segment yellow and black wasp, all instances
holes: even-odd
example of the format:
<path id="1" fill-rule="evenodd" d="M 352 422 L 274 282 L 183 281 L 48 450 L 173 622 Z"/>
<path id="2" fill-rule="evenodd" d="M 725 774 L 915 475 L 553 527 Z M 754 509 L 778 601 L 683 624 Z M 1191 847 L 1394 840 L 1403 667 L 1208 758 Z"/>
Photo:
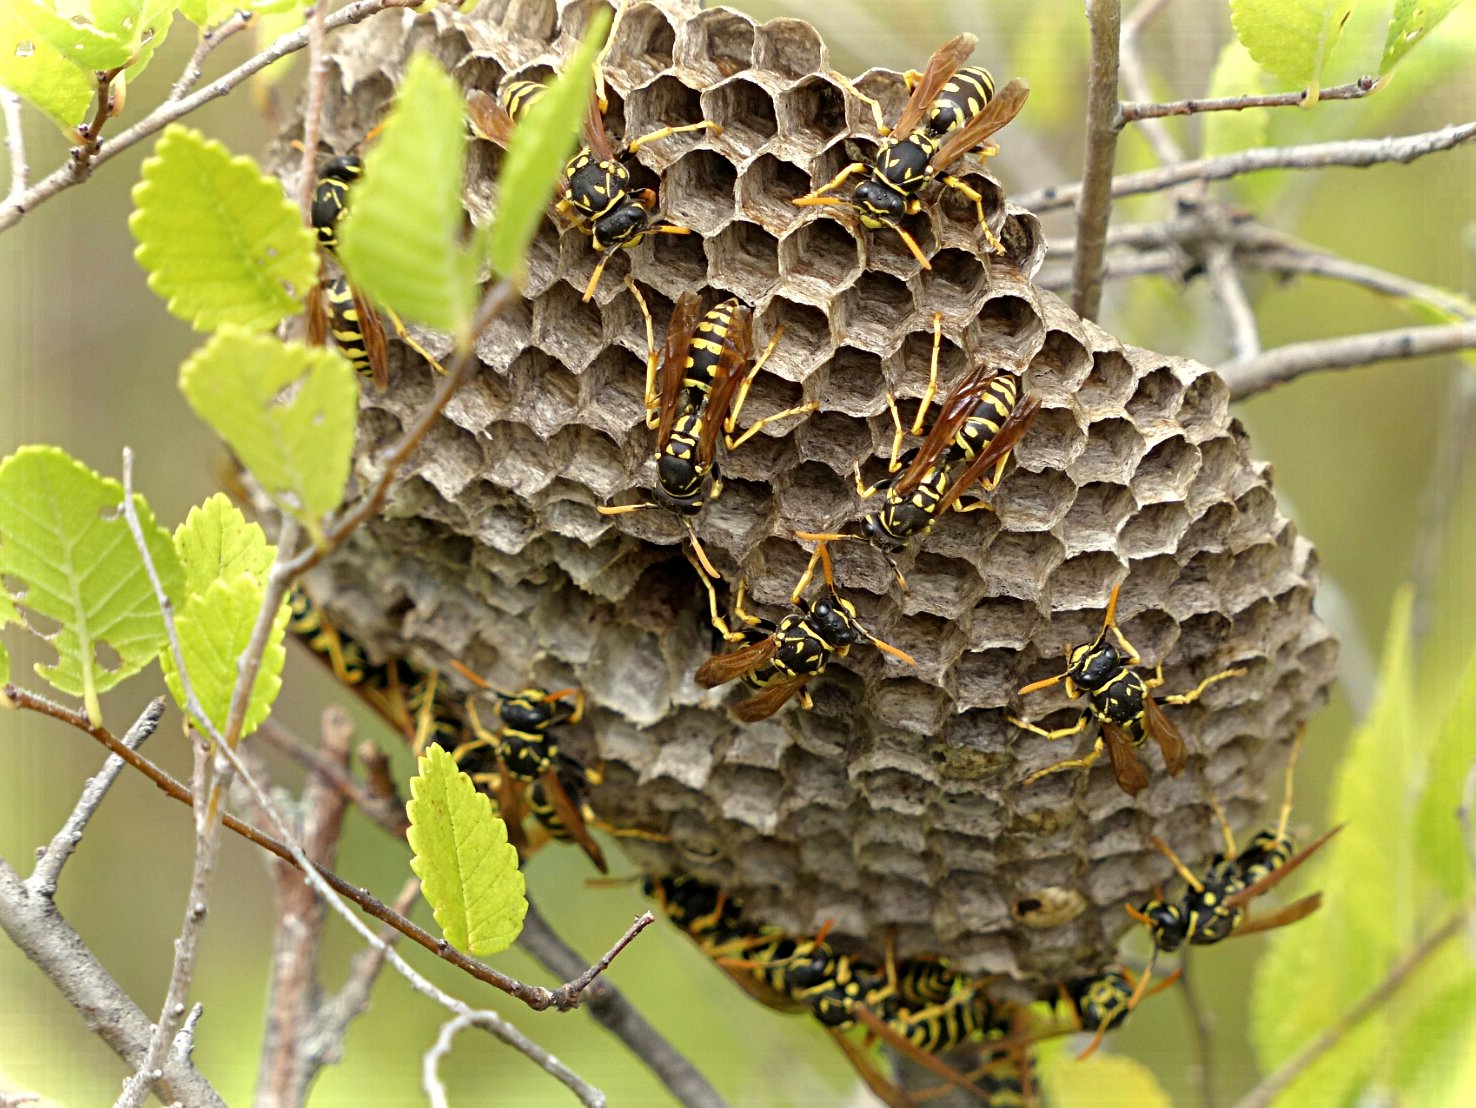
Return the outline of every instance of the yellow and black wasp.
<path id="1" fill-rule="evenodd" d="M 1112 588 L 1101 632 L 1092 642 L 1066 650 L 1067 668 L 1064 672 L 1020 688 L 1021 696 L 1064 682 L 1068 698 L 1088 697 L 1088 705 L 1073 726 L 1052 731 L 1010 715 L 1010 722 L 1052 741 L 1080 734 L 1094 718 L 1099 723 L 1099 736 L 1092 751 L 1084 757 L 1062 761 L 1030 775 L 1023 783 L 1029 784 L 1045 776 L 1068 769 L 1091 767 L 1106 750 L 1111 760 L 1118 786 L 1132 796 L 1148 786 L 1147 774 L 1135 751 L 1151 736 L 1160 747 L 1169 775 L 1177 776 L 1187 764 L 1187 753 L 1181 734 L 1163 713 L 1152 691 L 1164 684 L 1161 661 L 1150 678 L 1136 670 L 1142 660 L 1116 624 L 1115 616 L 1121 583 Z M 1195 702 L 1208 687 L 1226 678 L 1245 675 L 1244 668 L 1229 668 L 1205 678 L 1193 691 L 1160 698 L 1164 703 L 1180 705 Z"/>
<path id="2" fill-rule="evenodd" d="M 628 283 L 645 319 L 648 349 L 645 400 L 648 427 L 656 431 L 657 501 L 597 508 L 601 514 L 615 515 L 662 506 L 683 516 L 698 561 L 707 575 L 718 576 L 701 545 L 689 518 L 720 494 L 722 484 L 716 454 L 719 440 L 732 452 L 768 424 L 815 409 L 814 401 L 763 417 L 739 434 L 736 425 L 753 381 L 784 333 L 781 325 L 757 360 L 753 358 L 752 310 L 735 299 L 725 300 L 703 314 L 699 296 L 690 292 L 680 295 L 668 325 L 664 348 L 658 359 L 652 320 L 644 298 L 633 283 Z"/>
<path id="3" fill-rule="evenodd" d="M 1003 246 L 987 225 L 981 194 L 948 171 L 964 154 L 975 151 L 986 157 L 998 152 L 998 147 L 986 140 L 1017 116 L 1029 94 L 1028 83 L 1016 78 L 996 92 L 992 77 L 982 68 L 961 69 L 977 44 L 974 36 L 962 33 L 949 40 L 932 57 L 923 73 L 914 80 L 908 75 L 911 94 L 894 128 L 884 128 L 877 102 L 850 89 L 859 98 L 871 104 L 884 140 L 870 163 L 856 160 L 811 193 L 794 201 L 796 205 L 843 205 L 857 210 L 862 225 L 871 230 L 891 226 L 924 269 L 932 267 L 914 238 L 902 227 L 900 220 L 921 210 L 920 190 L 934 178 L 974 203 L 979 223 L 994 253 L 1003 253 Z M 825 195 L 859 172 L 869 174 L 845 200 Z"/>
<path id="4" fill-rule="evenodd" d="M 726 641 L 741 644 L 736 650 L 715 655 L 696 670 L 695 682 L 708 689 L 741 677 L 757 693 L 734 706 L 734 715 L 742 721 L 753 722 L 770 717 L 798 693 L 805 710 L 812 706 L 805 686 L 823 672 L 833 658 L 846 656 L 851 646 L 865 641 L 911 665 L 916 663 L 909 654 L 877 638 L 859 624 L 853 603 L 839 596 L 834 584 L 829 556 L 822 542 L 817 551 L 823 569 L 826 592 L 819 600 L 803 602 L 804 580 L 790 598 L 800 611 L 784 616 L 777 624 L 749 614 L 743 608 L 744 584 L 740 582 L 733 615 L 747 625 L 734 632 L 718 613 L 716 593 L 706 576 L 699 573 L 708 591 L 712 624 Z"/>
<path id="5" fill-rule="evenodd" d="M 1152 837 L 1153 845 L 1167 857 L 1187 886 L 1178 904 L 1165 901 L 1162 896 L 1139 907 L 1125 906 L 1128 914 L 1147 928 L 1154 943 L 1149 975 L 1159 953 L 1172 953 L 1185 943 L 1210 946 L 1233 936 L 1242 936 L 1286 926 L 1307 917 L 1321 907 L 1322 893 L 1313 893 L 1269 914 L 1254 916 L 1247 911 L 1249 902 L 1273 889 L 1342 829 L 1334 826 L 1298 853 L 1287 829 L 1292 801 L 1293 775 L 1304 731 L 1298 733 L 1288 760 L 1284 798 L 1276 826 L 1260 832 L 1244 850 L 1237 851 L 1232 831 L 1217 800 L 1210 798 L 1226 849 L 1212 859 L 1203 875 L 1195 875 L 1160 837 Z"/>
<path id="6" fill-rule="evenodd" d="M 511 840 L 523 857 L 530 849 L 522 828 L 524 817 L 536 806 L 550 811 L 538 820 L 547 829 L 551 820 L 566 837 L 580 846 L 602 874 L 609 871 L 601 848 L 591 835 L 584 815 L 583 788 L 594 781 L 586 773 L 574 774 L 569 761 L 560 751 L 556 729 L 581 722 L 584 705 L 582 690 L 571 688 L 551 691 L 531 687 L 516 693 L 502 693 L 454 659 L 451 665 L 481 690 L 490 691 L 498 700 L 499 727 L 491 730 L 482 723 L 473 700 L 466 701 L 467 716 L 474 739 L 453 752 L 459 762 L 485 756 L 493 768 L 477 769 L 473 761 L 472 780 L 491 789 Z M 526 799 L 536 785 L 540 795 L 535 802 Z M 575 796 L 566 786 L 566 780 L 575 785 Z"/>
<path id="7" fill-rule="evenodd" d="M 703 130 L 720 133 L 722 127 L 711 121 L 663 127 L 627 142 L 618 156 L 613 150 L 605 130 L 601 104 L 592 90 L 584 131 L 585 143 L 567 163 L 559 181 L 560 197 L 554 209 L 591 238 L 591 246 L 600 257 L 581 299 L 592 299 L 606 264 L 616 248 L 630 248 L 652 234 L 689 234 L 691 229 L 661 221 L 655 212 L 656 196 L 651 189 L 635 189 L 626 160 L 643 145 L 675 134 Z M 476 136 L 506 147 L 515 126 L 547 88 L 542 84 L 524 79 L 509 83 L 498 99 L 479 89 L 467 94 L 468 116 Z"/>
<path id="8" fill-rule="evenodd" d="M 895 429 L 886 478 L 868 487 L 856 465 L 856 491 L 864 501 L 882 493 L 883 505 L 862 517 L 860 534 L 798 532 L 796 538 L 818 541 L 865 538 L 884 550 L 898 551 L 914 538 L 927 533 L 946 510 L 966 512 L 989 507 L 982 498 L 965 504 L 958 499 L 977 482 L 987 494 L 997 488 L 1011 453 L 1040 411 L 1039 398 L 1023 395 L 1020 377 L 982 365 L 963 377 L 946 395 L 922 445 L 904 455 L 900 452 L 905 433 L 894 395 L 888 390 L 887 399 Z M 936 392 L 937 369 L 941 337 L 941 313 L 934 316 L 934 338 L 929 384 L 910 432 L 918 435 Z M 807 584 L 816 562 L 812 559 L 801 582 Z"/>

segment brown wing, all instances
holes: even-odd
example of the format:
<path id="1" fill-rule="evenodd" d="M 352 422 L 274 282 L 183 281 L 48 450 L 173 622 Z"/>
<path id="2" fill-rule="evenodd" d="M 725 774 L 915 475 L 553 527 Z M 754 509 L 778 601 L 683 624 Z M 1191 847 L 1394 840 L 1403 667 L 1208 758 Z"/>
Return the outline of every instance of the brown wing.
<path id="1" fill-rule="evenodd" d="M 759 641 L 730 652 L 714 655 L 697 670 L 694 678 L 699 687 L 712 688 L 742 676 L 769 661 L 778 650 L 778 637 L 772 634 Z"/>
<path id="2" fill-rule="evenodd" d="M 326 345 L 329 328 L 329 310 L 324 285 L 320 280 L 310 291 L 306 302 L 307 328 L 307 341 L 309 345 L 318 346 Z"/>
<path id="3" fill-rule="evenodd" d="M 942 1080 L 976 1098 L 980 1104 L 987 1104 L 993 1098 L 982 1089 L 970 1083 L 967 1077 L 943 1062 L 935 1055 L 922 1049 L 907 1039 L 887 1022 L 865 1005 L 857 1004 L 854 1009 L 856 1019 L 896 1051 Z"/>
<path id="4" fill-rule="evenodd" d="M 937 96 L 946 83 L 971 55 L 977 43 L 976 35 L 962 33 L 950 39 L 933 54 L 893 128 L 893 134 L 904 137 L 911 134 L 921 119 L 924 112 Z"/>
<path id="5" fill-rule="evenodd" d="M 1100 725 L 1104 743 L 1110 758 L 1117 783 L 1122 790 L 1130 795 L 1135 796 L 1148 786 L 1148 778 L 1145 770 L 1125 731 L 1113 723 L 1102 721 Z"/>
<path id="6" fill-rule="evenodd" d="M 716 445 L 734 398 L 747 371 L 752 355 L 752 311 L 741 306 L 732 312 L 706 404 L 696 455 L 698 464 L 704 466 L 709 465 L 714 455 Z"/>
<path id="7" fill-rule="evenodd" d="M 467 118 L 475 135 L 505 148 L 509 142 L 515 123 L 510 115 L 494 97 L 481 90 L 470 90 L 466 96 Z"/>
<path id="8" fill-rule="evenodd" d="M 1226 906 L 1232 908 L 1241 906 L 1253 899 L 1269 891 L 1298 868 L 1330 839 L 1344 828 L 1345 824 L 1338 824 L 1288 859 L 1285 864 L 1239 892 L 1225 900 Z"/>
<path id="9" fill-rule="evenodd" d="M 990 443 L 951 484 L 939 502 L 938 514 L 947 509 L 967 489 L 1015 447 L 1028 429 L 1040 409 L 1040 401 L 1037 397 L 1029 396 L 1017 403 Z"/>
<path id="10" fill-rule="evenodd" d="M 700 296 L 691 291 L 682 293 L 675 305 L 669 323 L 663 355 L 657 445 L 658 453 L 667 444 L 677 416 L 685 372 L 685 363 L 696 327 L 702 316 Z"/>
<path id="11" fill-rule="evenodd" d="M 1177 728 L 1167 717 L 1151 696 L 1144 696 L 1144 703 L 1146 730 L 1161 749 L 1167 771 L 1172 776 L 1178 776 L 1183 770 L 1187 762 L 1186 748 L 1181 734 Z"/>
<path id="12" fill-rule="evenodd" d="M 591 835 L 587 827 L 582 813 L 565 788 L 556 771 L 551 770 L 542 777 L 541 783 L 556 815 L 573 840 L 579 845 L 602 874 L 607 874 L 609 869 L 601 848 Z"/>
<path id="13" fill-rule="evenodd" d="M 1000 89 L 984 108 L 962 126 L 951 132 L 930 160 L 929 166 L 937 172 L 946 171 L 954 162 L 1008 124 L 1021 110 L 1029 95 L 1029 85 L 1017 77 Z"/>
<path id="14" fill-rule="evenodd" d="M 356 288 L 351 286 L 354 305 L 358 318 L 361 333 L 374 384 L 378 391 L 384 391 L 388 384 L 387 348 L 382 324 L 378 313 Z"/>
<path id="15" fill-rule="evenodd" d="M 492 788 L 499 814 L 505 823 L 509 842 L 517 849 L 520 859 L 525 858 L 529 851 L 529 844 L 523 826 L 527 813 L 522 800 L 522 784 L 511 777 L 499 756 L 498 760 L 499 772 Z"/>
<path id="16" fill-rule="evenodd" d="M 590 93 L 584 128 L 586 142 L 597 160 L 604 161 L 612 161 L 616 160 L 605 129 L 603 117 L 600 110 L 598 94 L 592 79 L 588 93 Z"/>
<path id="17" fill-rule="evenodd" d="M 805 674 L 796 676 L 780 677 L 772 680 L 756 695 L 738 703 L 733 709 L 733 714 L 743 722 L 756 722 L 771 716 L 806 685 L 815 675 Z"/>
<path id="18" fill-rule="evenodd" d="M 1231 933 L 1235 937 L 1270 930 L 1294 923 L 1314 913 L 1321 905 L 1323 895 L 1319 892 L 1294 902 L 1269 915 L 1248 917 Z"/>
<path id="19" fill-rule="evenodd" d="M 971 373 L 966 375 L 950 391 L 941 403 L 939 412 L 912 461 L 894 486 L 897 495 L 905 495 L 915 488 L 946 450 L 961 425 L 976 411 L 990 378 Z"/>

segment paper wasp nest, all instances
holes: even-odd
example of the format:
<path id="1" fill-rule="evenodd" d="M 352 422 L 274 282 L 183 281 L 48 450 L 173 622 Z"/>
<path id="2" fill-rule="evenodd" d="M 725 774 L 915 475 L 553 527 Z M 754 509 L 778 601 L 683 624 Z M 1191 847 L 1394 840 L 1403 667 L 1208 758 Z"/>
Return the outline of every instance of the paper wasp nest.
<path id="1" fill-rule="evenodd" d="M 971 208 L 931 186 L 912 228 L 934 266 L 922 272 L 893 233 L 858 231 L 850 212 L 791 204 L 849 161 L 846 143 L 872 150 L 870 114 L 833 81 L 825 47 L 809 24 L 664 0 L 635 3 L 618 26 L 607 70 L 613 139 L 707 118 L 724 129 L 653 141 L 633 158 L 637 186 L 659 187 L 660 210 L 694 234 L 658 235 L 612 259 L 593 304 L 579 301 L 596 259 L 585 236 L 546 221 L 534 243 L 525 298 L 499 319 L 477 348 L 482 365 L 399 479 L 386 509 L 311 586 L 332 613 L 371 648 L 442 668 L 454 656 L 503 687 L 582 685 L 591 709 L 567 740 L 576 755 L 605 762 L 607 783 L 591 796 L 602 821 L 670 836 L 670 842 L 622 840 L 639 866 L 719 881 L 752 918 L 807 932 L 832 919 L 834 941 L 879 958 L 888 925 L 897 925 L 899 951 L 945 953 L 963 969 L 1044 983 L 1105 966 L 1130 922 L 1120 907 L 1170 876 L 1147 837 L 1161 834 L 1194 866 L 1219 845 L 1203 788 L 1211 784 L 1240 830 L 1253 822 L 1297 726 L 1324 701 L 1336 645 L 1313 611 L 1317 555 L 1278 510 L 1266 465 L 1252 461 L 1220 379 L 1206 366 L 1125 346 L 1029 282 L 1047 248 L 1034 215 L 1012 207 L 988 172 L 967 173 L 1008 253 L 985 262 Z M 653 436 L 643 422 L 645 328 L 623 280 L 628 271 L 647 295 L 659 335 L 683 290 L 751 302 L 759 344 L 782 323 L 787 331 L 754 387 L 743 422 L 813 398 L 820 410 L 769 428 L 723 461 L 726 488 L 696 524 L 729 589 L 743 576 L 757 611 L 777 619 L 809 556 L 791 531 L 840 528 L 858 517 L 852 463 L 879 477 L 892 434 L 884 396 L 890 384 L 910 417 L 926 385 L 934 311 L 943 312 L 942 387 L 982 360 L 1018 371 L 1044 405 L 987 512 L 951 513 L 901 558 L 911 589 L 901 593 L 881 554 L 860 542 L 834 544 L 839 586 L 871 631 L 915 656 L 915 670 L 863 644 L 809 685 L 816 705 L 745 727 L 728 717 L 733 690 L 700 691 L 690 678 L 716 645 L 678 518 L 663 510 L 603 518 L 594 506 L 648 495 Z M 470 89 L 552 72 L 603 1 L 502 0 L 467 16 L 381 16 L 338 36 L 324 138 L 350 150 L 378 119 L 411 50 L 432 52 Z M 1151 744 L 1142 749 L 1153 784 L 1134 801 L 1116 787 L 1107 763 L 1020 786 L 1027 773 L 1089 749 L 1095 730 L 1052 744 L 1007 722 L 1007 712 L 1065 727 L 1076 717 L 1060 687 L 1019 700 L 1014 690 L 1062 668 L 1062 645 L 1092 639 L 1119 576 L 1122 628 L 1150 664 L 1164 659 L 1167 694 L 1232 664 L 1249 670 L 1208 690 L 1201 704 L 1166 708 L 1191 745 L 1188 771 L 1171 780 Z M 358 475 L 424 404 L 435 383 L 426 364 L 396 346 L 390 391 L 363 398 Z M 480 140 L 472 144 L 466 205 L 478 220 L 489 217 L 499 150 Z M 899 74 L 872 70 L 859 83 L 895 119 L 907 94 Z"/>

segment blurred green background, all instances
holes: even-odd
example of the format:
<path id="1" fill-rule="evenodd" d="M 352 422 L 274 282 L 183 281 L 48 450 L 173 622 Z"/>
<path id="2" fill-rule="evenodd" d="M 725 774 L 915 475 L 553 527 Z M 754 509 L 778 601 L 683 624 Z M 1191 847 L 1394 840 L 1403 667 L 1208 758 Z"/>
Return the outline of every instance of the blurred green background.
<path id="1" fill-rule="evenodd" d="M 1321 549 L 1325 576 L 1320 608 L 1344 637 L 1344 687 L 1314 724 L 1302 762 L 1296 821 L 1320 829 L 1326 783 L 1369 687 L 1393 592 L 1433 552 L 1441 568 L 1429 588 L 1422 676 L 1435 697 L 1476 641 L 1476 481 L 1438 460 L 1463 365 L 1446 357 L 1313 376 L 1238 407 L 1259 457 L 1273 462 L 1284 507 Z M 0 454 L 26 442 L 56 442 L 96 469 L 116 476 L 124 444 L 138 451 L 136 480 L 168 527 L 211 492 L 212 437 L 189 413 L 175 386 L 176 369 L 198 340 L 147 292 L 125 221 L 144 146 L 105 164 L 91 182 L 54 198 L 0 238 Z M 978 60 L 1002 77 L 1028 76 L 1034 93 L 1023 115 L 999 136 L 1004 153 L 990 166 L 1014 195 L 1079 177 L 1086 37 L 1081 0 L 842 0 L 822 5 L 760 0 L 745 7 L 757 19 L 794 14 L 814 21 L 830 45 L 832 65 L 854 74 L 874 65 L 918 69 L 942 40 L 961 29 L 979 34 Z M 1262 176 L 1216 190 L 1278 227 L 1343 255 L 1470 295 L 1475 292 L 1476 145 L 1401 166 Z M 684 939 L 663 924 L 645 933 L 610 970 L 611 978 L 735 1104 L 852 1104 L 851 1071 L 813 1021 L 773 1013 L 743 996 Z M 58 905 L 126 989 L 152 1014 L 163 999 L 193 848 L 188 814 L 133 774 L 123 775 L 62 879 Z M 231 1104 L 248 1103 L 254 1086 L 274 910 L 261 855 L 227 836 L 193 998 L 205 1003 L 195 1060 Z M 0 1092 L 37 1091 L 56 1104 L 101 1104 L 114 1098 L 125 1070 L 19 952 L 0 942 Z M 1467 4 L 1416 50 L 1389 88 L 1368 100 L 1273 112 L 1270 144 L 1423 131 L 1469 118 L 1476 101 L 1476 12 Z M 57 723 L 19 712 L 0 719 L 0 853 L 24 873 L 102 760 L 98 746 Z M 380 980 L 371 1012 L 350 1030 L 344 1064 L 326 1070 L 314 1090 L 314 1105 L 421 1104 L 420 1060 L 444 1015 L 389 973 Z M 668 1103 L 659 1085 L 608 1035 L 581 1014 L 538 1014 L 468 988 L 466 980 L 417 950 L 410 958 L 439 985 L 502 1011 L 620 1105 Z M 1226 358 L 1225 327 L 1203 284 L 1144 279 L 1110 286 L 1102 322 L 1127 341 L 1216 363 Z M 1255 275 L 1248 280 L 1265 345 L 1407 325 L 1407 311 L 1364 290 L 1311 279 L 1288 285 Z M 544 913 L 574 946 L 593 958 L 646 906 L 634 887 L 587 888 L 588 866 L 577 852 L 550 849 L 529 864 L 529 889 Z M 1199 96 L 1231 28 L 1224 5 L 1181 0 L 1168 4 L 1142 39 L 1157 96 Z M 1220 1093 L 1228 1102 L 1256 1078 L 1243 1027 L 1247 981 L 1261 940 L 1245 939 L 1196 956 L 1195 983 L 1215 1017 Z M 454 1102 L 570 1103 L 559 1085 L 484 1034 L 466 1033 L 442 1070 Z M 1108 1045 L 1148 1063 L 1177 1102 L 1188 1102 L 1191 1059 L 1182 1004 L 1173 992 L 1146 1006 Z M 407 876 L 405 848 L 351 816 L 338 871 L 388 898 Z M 247 87 L 188 120 L 241 153 L 258 153 L 272 132 Z M 313 735 L 322 706 L 341 697 L 316 664 L 293 652 L 279 715 L 301 735 Z M 1329 85 L 1376 70 L 1389 3 L 1358 7 L 1330 67 Z M 125 126 L 163 96 L 194 44 L 182 22 L 130 96 Z M 66 148 L 47 123 L 26 119 L 33 179 L 61 162 Z M 148 752 L 178 776 L 188 775 L 188 752 L 172 710 Z M 140 677 L 104 702 L 110 724 L 121 727 L 159 687 Z M 334 921 L 323 961 L 331 985 L 356 945 Z M 1119 147 L 1119 171 L 1152 165 L 1141 137 L 1129 131 Z M 1141 199 L 1116 210 L 1115 220 L 1161 218 L 1166 202 Z M 245 35 L 212 58 L 207 79 L 251 52 Z M 496 961 L 508 973 L 554 984 L 516 952 Z M 1193 151 L 1199 121 L 1173 120 L 1178 137 Z M 1431 525 L 1431 501 L 1448 503 L 1447 531 Z M 33 656 L 18 650 L 13 673 L 24 683 Z M 1047 231 L 1070 235 L 1069 223 L 1055 216 Z M 355 706 L 367 734 L 381 730 Z"/>

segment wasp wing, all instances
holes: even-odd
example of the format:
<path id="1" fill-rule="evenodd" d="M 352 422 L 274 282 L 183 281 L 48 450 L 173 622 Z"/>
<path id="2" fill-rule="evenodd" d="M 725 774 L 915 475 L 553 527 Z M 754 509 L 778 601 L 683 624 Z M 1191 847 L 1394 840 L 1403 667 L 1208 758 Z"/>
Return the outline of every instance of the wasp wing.
<path id="1" fill-rule="evenodd" d="M 668 328 L 662 359 L 662 374 L 660 388 L 659 420 L 656 439 L 658 452 L 664 449 L 670 437 L 678 412 L 686 371 L 686 361 L 697 325 L 702 317 L 700 296 L 689 291 L 681 294 L 674 307 Z"/>
<path id="2" fill-rule="evenodd" d="M 771 634 L 756 642 L 730 652 L 714 655 L 697 670 L 694 678 L 699 687 L 712 688 L 742 676 L 759 667 L 773 658 L 778 648 L 777 635 Z"/>
<path id="3" fill-rule="evenodd" d="M 578 844 L 602 874 L 607 874 L 609 869 L 601 848 L 589 832 L 583 813 L 565 786 L 557 770 L 551 770 L 540 779 L 545 793 L 558 819 L 574 842 Z"/>
<path id="4" fill-rule="evenodd" d="M 940 514 L 953 504 L 960 495 L 1017 445 L 1033 421 L 1040 407 L 1039 398 L 1029 396 L 1018 402 L 989 444 L 963 471 L 951 484 L 940 500 L 937 510 Z"/>
<path id="5" fill-rule="evenodd" d="M 1130 795 L 1135 796 L 1148 786 L 1148 776 L 1126 732 L 1117 725 L 1107 721 L 1100 721 L 1100 727 L 1103 740 L 1110 758 L 1117 783 L 1122 790 Z"/>
<path id="6" fill-rule="evenodd" d="M 1294 923 L 1314 913 L 1321 905 L 1323 895 L 1319 892 L 1298 900 L 1268 915 L 1247 917 L 1232 932 L 1232 936 L 1241 936 L 1274 929 Z"/>
<path id="7" fill-rule="evenodd" d="M 944 172 L 963 155 L 981 144 L 993 134 L 1004 127 L 1020 112 L 1029 95 L 1029 85 L 1017 77 L 1001 88 L 981 111 L 949 134 L 930 160 L 929 165 L 935 172 Z"/>
<path id="8" fill-rule="evenodd" d="M 505 109 L 494 97 L 482 90 L 470 90 L 465 97 L 468 121 L 475 135 L 506 148 L 516 123 Z"/>
<path id="9" fill-rule="evenodd" d="M 733 709 L 734 716 L 744 722 L 756 722 L 773 715 L 811 680 L 816 674 L 804 674 L 792 676 L 778 677 L 770 681 L 759 693 L 735 705 Z"/>
<path id="10" fill-rule="evenodd" d="M 1147 732 L 1160 747 L 1168 773 L 1172 776 L 1178 776 L 1183 770 L 1187 762 L 1187 754 L 1185 744 L 1180 732 L 1150 695 L 1144 697 L 1145 722 Z"/>
<path id="11" fill-rule="evenodd" d="M 899 477 L 894 487 L 894 495 L 904 497 L 913 490 L 932 469 L 948 448 L 959 428 L 977 409 L 990 379 L 970 372 L 953 387 L 941 403 L 939 412 L 912 461 Z"/>
<path id="12" fill-rule="evenodd" d="M 740 305 L 731 314 L 703 415 L 696 455 L 698 465 L 708 467 L 714 455 L 717 442 L 737 391 L 741 385 L 752 358 L 752 311 Z"/>
<path id="13" fill-rule="evenodd" d="M 329 328 L 329 311 L 327 294 L 323 284 L 320 280 L 309 292 L 306 304 L 307 341 L 309 345 L 322 346 L 326 344 Z"/>
<path id="14" fill-rule="evenodd" d="M 598 161 L 616 161 L 615 156 L 605 129 L 603 116 L 600 110 L 598 93 L 591 79 L 588 103 L 584 127 L 585 138 L 590 150 Z"/>
<path id="15" fill-rule="evenodd" d="M 366 355 L 376 390 L 384 391 L 388 384 L 388 372 L 387 349 L 382 323 L 377 312 L 356 287 L 350 286 L 353 302 Z"/>
<path id="16" fill-rule="evenodd" d="M 1258 881 L 1226 899 L 1225 903 L 1227 907 L 1232 908 L 1243 906 L 1249 901 L 1267 892 L 1298 868 L 1314 853 L 1343 828 L 1346 824 L 1340 824 L 1332 828 L 1287 860 L 1285 864 L 1263 877 Z"/>
<path id="17" fill-rule="evenodd" d="M 925 111 L 953 75 L 971 55 L 977 43 L 976 35 L 961 33 L 950 39 L 933 54 L 891 132 L 905 138 L 915 130 Z"/>

